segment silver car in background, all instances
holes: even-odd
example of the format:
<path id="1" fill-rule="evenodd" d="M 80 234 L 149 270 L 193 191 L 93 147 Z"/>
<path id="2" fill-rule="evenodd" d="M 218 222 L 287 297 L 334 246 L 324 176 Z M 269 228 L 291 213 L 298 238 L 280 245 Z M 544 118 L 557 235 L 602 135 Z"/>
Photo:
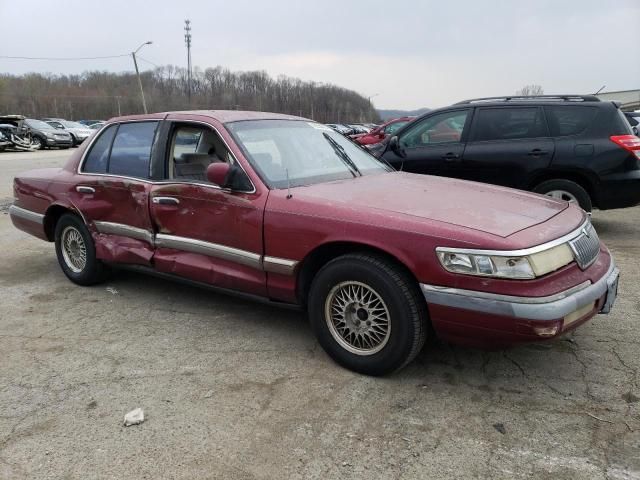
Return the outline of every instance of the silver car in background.
<path id="1" fill-rule="evenodd" d="M 57 129 L 61 129 L 66 131 L 71 135 L 74 147 L 80 144 L 95 132 L 95 131 L 80 123 L 56 118 L 48 118 L 43 120 L 50 125 Z"/>

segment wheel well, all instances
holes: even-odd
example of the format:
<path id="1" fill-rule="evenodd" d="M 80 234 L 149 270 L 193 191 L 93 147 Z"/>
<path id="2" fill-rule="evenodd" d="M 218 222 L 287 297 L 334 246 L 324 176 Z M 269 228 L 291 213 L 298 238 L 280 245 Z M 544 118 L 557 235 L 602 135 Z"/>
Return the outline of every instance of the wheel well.
<path id="1" fill-rule="evenodd" d="M 528 189 L 532 191 L 537 186 L 543 182 L 551 180 L 568 180 L 576 183 L 586 190 L 595 206 L 598 199 L 596 198 L 594 186 L 588 177 L 579 173 L 560 171 L 551 171 L 539 175 L 529 184 Z"/>
<path id="2" fill-rule="evenodd" d="M 308 294 L 313 280 L 320 269 L 330 261 L 342 255 L 353 253 L 369 253 L 383 258 L 402 270 L 410 276 L 417 284 L 418 282 L 415 276 L 408 267 L 394 256 L 383 250 L 372 246 L 353 242 L 332 242 L 318 247 L 309 253 L 302 262 L 298 274 L 296 292 L 300 305 L 306 306 Z"/>
<path id="3" fill-rule="evenodd" d="M 76 214 L 73 210 L 67 208 L 59 205 L 53 205 L 47 209 L 44 219 L 44 228 L 48 241 L 55 241 L 55 231 L 56 225 L 61 216 L 67 213 L 71 213 Z"/>

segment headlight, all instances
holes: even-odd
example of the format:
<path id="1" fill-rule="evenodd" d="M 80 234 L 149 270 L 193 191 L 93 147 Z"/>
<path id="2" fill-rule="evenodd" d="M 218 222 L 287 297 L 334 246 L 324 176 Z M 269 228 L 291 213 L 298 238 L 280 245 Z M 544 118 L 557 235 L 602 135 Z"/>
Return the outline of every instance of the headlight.
<path id="1" fill-rule="evenodd" d="M 437 255 L 443 267 L 448 271 L 454 273 L 501 278 L 520 279 L 532 279 L 554 271 L 572 262 L 573 254 L 567 243 L 555 247 L 525 256 L 510 256 L 506 251 L 504 255 L 492 251 L 491 253 L 480 250 L 476 251 L 455 249 L 437 248 Z"/>

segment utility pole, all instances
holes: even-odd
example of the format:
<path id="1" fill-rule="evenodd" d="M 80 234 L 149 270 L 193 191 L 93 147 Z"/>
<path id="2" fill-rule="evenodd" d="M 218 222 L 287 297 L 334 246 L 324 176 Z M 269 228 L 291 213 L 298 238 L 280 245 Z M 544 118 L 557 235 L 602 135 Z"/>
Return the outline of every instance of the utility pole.
<path id="1" fill-rule="evenodd" d="M 191 33 L 190 20 L 186 18 L 184 27 L 185 35 L 185 42 L 187 49 L 187 78 L 188 86 L 187 84 L 188 96 L 188 100 L 190 106 L 191 104 L 191 93 L 192 77 L 191 54 L 191 40 L 192 36 Z"/>
<path id="2" fill-rule="evenodd" d="M 141 45 L 134 51 L 131 53 L 133 60 L 139 85 L 141 96 L 143 107 L 143 111 L 145 114 L 148 113 L 142 84 L 138 66 L 136 57 L 136 53 L 142 48 L 146 45 L 152 44 L 152 41 L 147 41 Z"/>

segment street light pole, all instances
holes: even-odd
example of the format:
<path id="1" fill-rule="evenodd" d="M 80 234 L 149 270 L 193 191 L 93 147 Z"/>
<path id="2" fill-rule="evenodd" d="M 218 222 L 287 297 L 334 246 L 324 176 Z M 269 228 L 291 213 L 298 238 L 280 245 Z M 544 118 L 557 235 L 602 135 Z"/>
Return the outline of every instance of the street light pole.
<path id="1" fill-rule="evenodd" d="M 136 72 L 138 82 L 140 90 L 143 108 L 143 112 L 146 114 L 148 113 L 142 84 L 136 57 L 136 53 L 142 48 L 146 45 L 152 44 L 152 41 L 147 41 L 138 47 L 135 51 L 131 53 L 133 60 Z"/>
<path id="2" fill-rule="evenodd" d="M 376 93 L 372 95 L 369 95 L 368 97 L 368 101 L 370 109 L 373 110 L 373 105 L 371 101 L 371 99 L 376 97 L 376 96 L 380 95 L 380 93 Z"/>

